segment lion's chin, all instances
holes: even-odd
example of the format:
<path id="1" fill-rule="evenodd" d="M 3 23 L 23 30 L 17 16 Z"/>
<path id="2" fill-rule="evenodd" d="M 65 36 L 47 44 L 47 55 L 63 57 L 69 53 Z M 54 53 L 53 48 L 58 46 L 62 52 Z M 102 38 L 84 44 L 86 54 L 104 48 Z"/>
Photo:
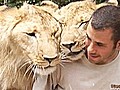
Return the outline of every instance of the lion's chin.
<path id="1" fill-rule="evenodd" d="M 36 68 L 34 72 L 35 74 L 40 75 L 47 75 L 52 73 L 56 70 L 56 66 L 50 66 L 43 69 L 44 68 Z"/>

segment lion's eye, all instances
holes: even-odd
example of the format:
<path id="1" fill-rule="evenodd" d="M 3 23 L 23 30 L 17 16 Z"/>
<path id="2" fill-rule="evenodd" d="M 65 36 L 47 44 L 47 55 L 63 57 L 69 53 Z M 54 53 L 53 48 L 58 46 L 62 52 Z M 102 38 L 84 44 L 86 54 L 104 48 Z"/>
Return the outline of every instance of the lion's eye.
<path id="1" fill-rule="evenodd" d="M 36 37 L 34 32 L 32 33 L 26 33 L 27 35 Z"/>

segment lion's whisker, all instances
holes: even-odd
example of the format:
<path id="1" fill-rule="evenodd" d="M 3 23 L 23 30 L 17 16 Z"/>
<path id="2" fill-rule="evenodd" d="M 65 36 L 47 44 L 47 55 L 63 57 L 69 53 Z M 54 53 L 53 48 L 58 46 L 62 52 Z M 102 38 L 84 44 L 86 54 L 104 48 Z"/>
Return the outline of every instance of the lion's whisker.
<path id="1" fill-rule="evenodd" d="M 33 71 L 34 71 L 34 69 L 35 68 L 33 64 L 30 66 L 31 68 L 29 69 L 30 71 L 29 75 L 28 76 L 27 80 L 29 80 L 31 75 L 32 75 L 32 73 L 34 73 Z M 33 77 L 32 79 L 34 79 Z M 33 75 L 34 75 L 34 74 Z"/>
<path id="2" fill-rule="evenodd" d="M 23 76 L 23 81 L 28 72 L 32 69 L 33 65 L 29 65 L 26 70 Z"/>
<path id="3" fill-rule="evenodd" d="M 58 64 L 64 68 L 65 67 L 62 63 Z"/>
<path id="4" fill-rule="evenodd" d="M 19 71 L 25 66 L 28 64 L 31 64 L 32 62 L 33 61 L 28 61 L 26 62 L 20 66 L 19 70 L 17 71 Z"/>
<path id="5" fill-rule="evenodd" d="M 34 65 L 33 68 L 34 69 L 33 72 L 34 70 L 33 75 L 33 79 L 32 77 L 33 80 L 37 78 L 35 77 L 36 75 L 36 71 L 37 65 Z"/>

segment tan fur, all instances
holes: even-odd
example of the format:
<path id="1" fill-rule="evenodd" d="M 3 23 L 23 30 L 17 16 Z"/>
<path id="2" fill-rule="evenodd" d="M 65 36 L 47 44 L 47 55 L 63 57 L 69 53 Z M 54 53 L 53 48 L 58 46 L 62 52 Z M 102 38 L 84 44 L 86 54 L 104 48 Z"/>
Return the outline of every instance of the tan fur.
<path id="1" fill-rule="evenodd" d="M 46 11 L 52 13 L 50 14 L 54 14 L 55 11 L 59 9 L 59 6 L 53 2 L 51 1 L 42 1 L 40 4 L 40 8 L 44 9 Z"/>
<path id="2" fill-rule="evenodd" d="M 1 6 L 0 7 L 0 11 L 5 10 L 7 8 L 9 8 L 5 5 Z"/>
<path id="3" fill-rule="evenodd" d="M 58 16 L 56 16 L 63 25 L 62 26 L 63 31 L 62 32 L 61 37 L 61 41 L 62 59 L 66 61 L 66 59 L 69 60 L 78 60 L 83 56 L 84 52 L 85 51 L 82 51 L 85 46 L 84 42 L 86 37 L 85 30 L 84 32 L 85 28 L 85 25 L 87 24 L 82 24 L 82 26 L 79 26 L 81 23 L 89 20 L 92 14 L 96 8 L 96 6 L 93 2 L 89 1 L 80 1 L 76 2 L 72 2 L 69 4 L 63 7 L 59 10 L 56 11 L 57 15 Z"/>
<path id="4" fill-rule="evenodd" d="M 108 2 L 101 3 L 96 5 L 97 8 L 99 8 L 103 6 L 109 5 L 113 5 L 117 6 L 118 5 L 118 1 L 116 0 L 108 0 Z"/>
<path id="5" fill-rule="evenodd" d="M 42 75 L 52 73 L 56 68 L 57 64 L 61 63 L 60 62 L 59 55 L 59 39 L 61 31 L 60 25 L 58 21 L 48 12 L 45 11 L 37 6 L 25 4 L 25 5 L 20 8 L 19 10 L 13 9 L 15 13 L 8 13 L 5 11 L 1 13 L 0 14 L 2 16 L 0 19 L 0 68 L 0 90 L 32 90 L 32 86 L 35 79 L 36 75 Z"/>

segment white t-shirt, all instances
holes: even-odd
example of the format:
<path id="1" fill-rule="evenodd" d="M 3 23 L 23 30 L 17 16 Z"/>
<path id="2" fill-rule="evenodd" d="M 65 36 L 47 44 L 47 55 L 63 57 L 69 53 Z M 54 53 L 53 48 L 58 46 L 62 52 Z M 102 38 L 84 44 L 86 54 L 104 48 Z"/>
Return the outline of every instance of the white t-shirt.
<path id="1" fill-rule="evenodd" d="M 39 78 L 38 79 L 39 82 L 44 82 L 44 84 L 42 84 L 42 87 L 46 88 L 44 89 L 40 89 L 41 85 L 38 83 L 36 83 L 37 87 L 39 87 L 39 89 L 32 89 L 35 90 L 120 90 L 120 52 L 119 54 L 116 58 L 116 59 L 109 63 L 104 65 L 96 65 L 91 63 L 85 58 L 84 58 L 81 60 L 69 63 L 63 63 L 63 66 L 58 67 L 57 71 L 48 76 L 43 76 L 47 78 L 46 81 Z"/>

